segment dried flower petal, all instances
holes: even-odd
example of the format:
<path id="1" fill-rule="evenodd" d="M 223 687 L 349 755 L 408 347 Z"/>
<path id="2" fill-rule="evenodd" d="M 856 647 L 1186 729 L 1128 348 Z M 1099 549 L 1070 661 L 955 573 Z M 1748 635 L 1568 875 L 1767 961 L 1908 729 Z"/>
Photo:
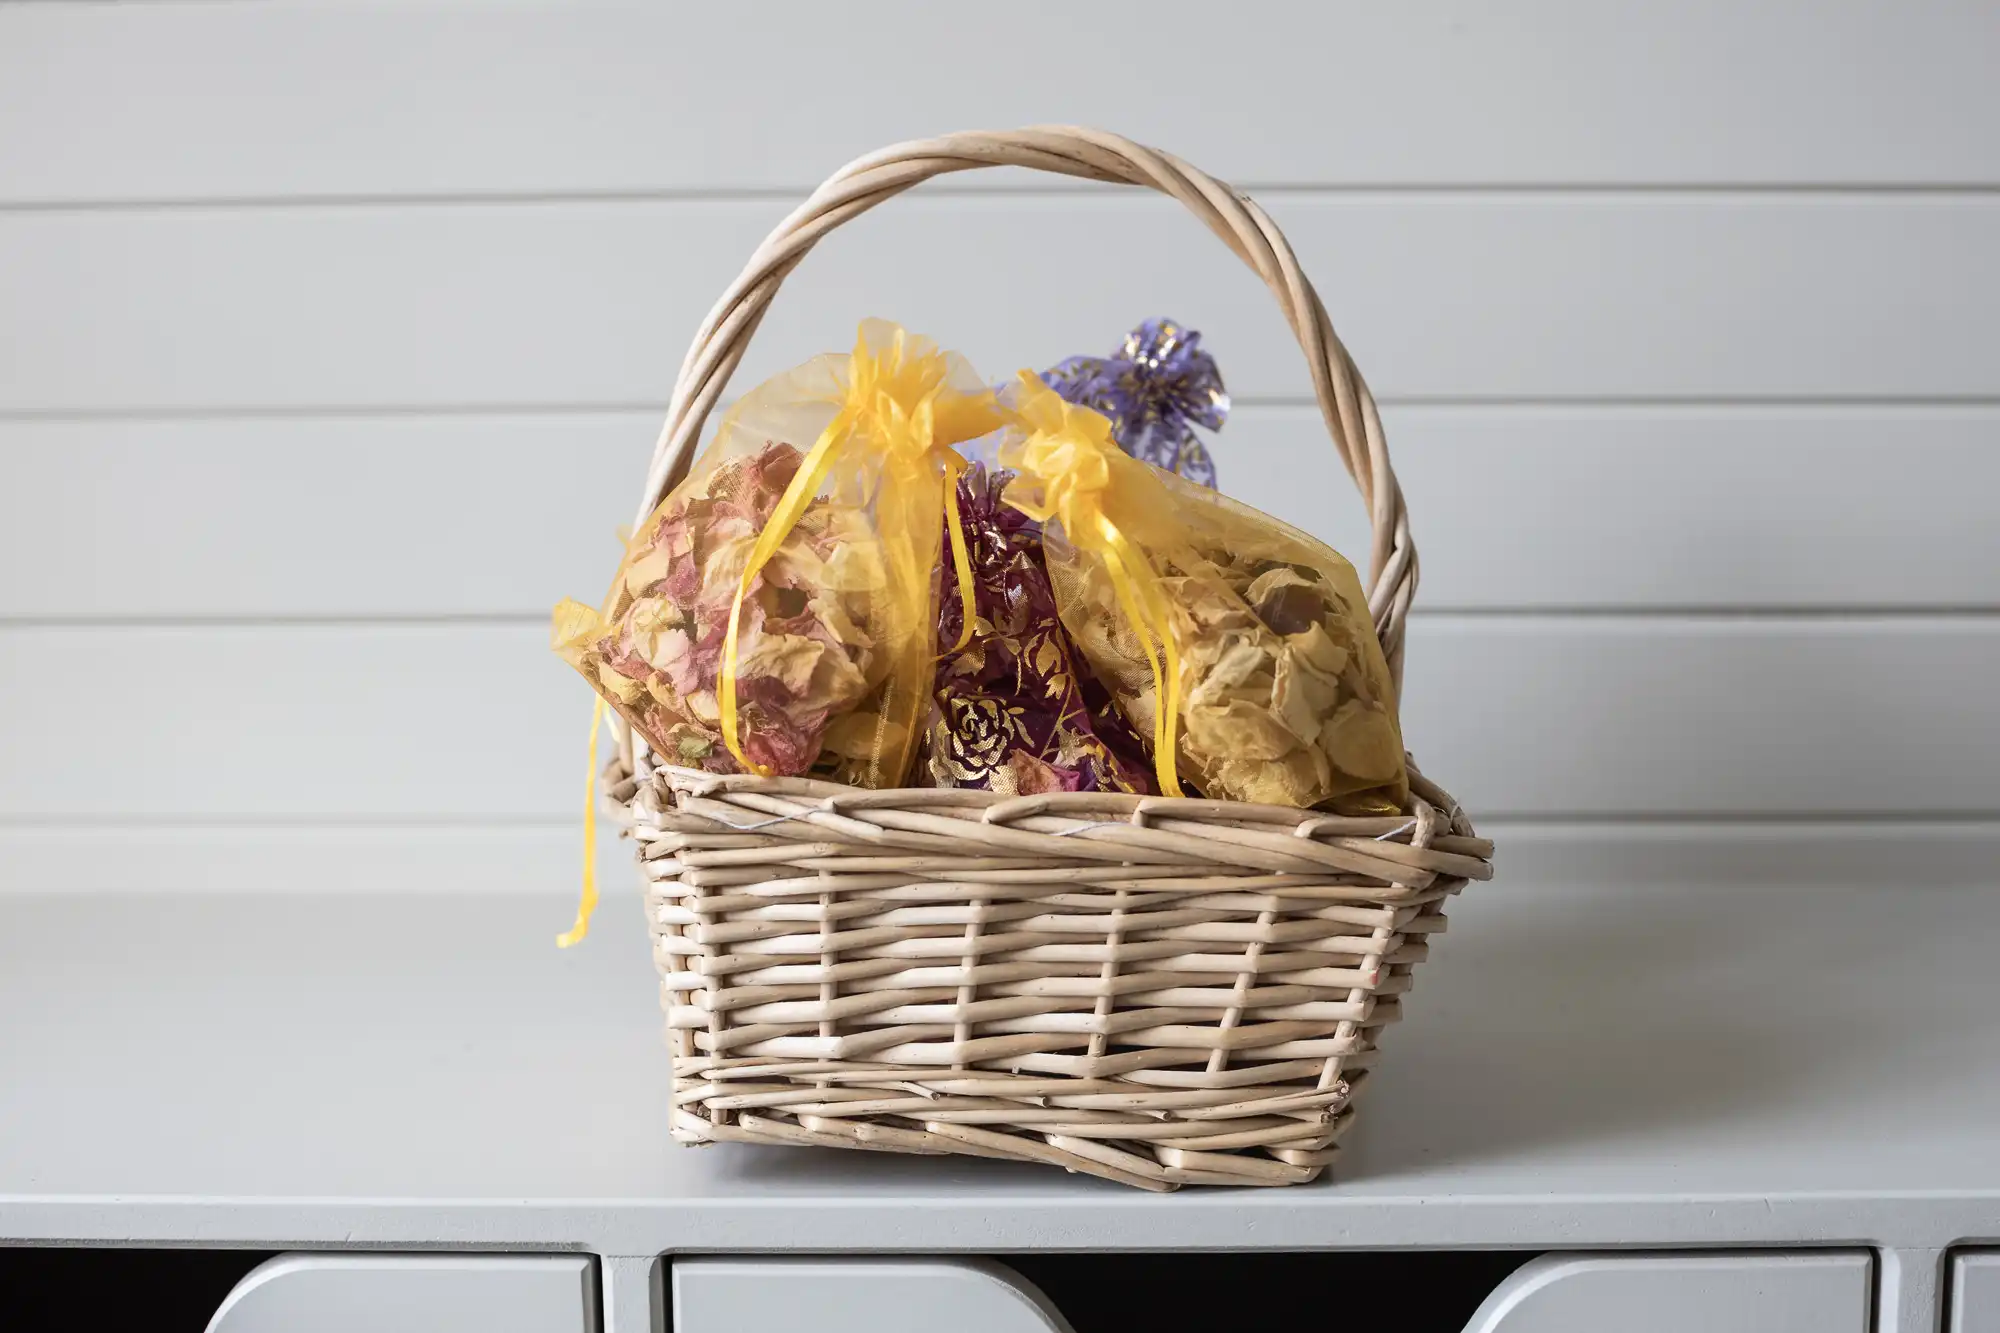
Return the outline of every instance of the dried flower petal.
<path id="1" fill-rule="evenodd" d="M 1401 772 L 1404 762 L 1402 747 L 1392 719 L 1380 704 L 1353 697 L 1348 700 L 1325 722 L 1320 741 L 1322 747 L 1336 765 L 1345 772 L 1375 783 L 1390 781 Z"/>
<path id="2" fill-rule="evenodd" d="M 1312 746 L 1319 741 L 1323 719 L 1338 705 L 1344 692 L 1338 679 L 1320 674 L 1288 646 L 1280 651 L 1269 699 L 1274 716 L 1290 731 L 1301 746 Z"/>
<path id="3" fill-rule="evenodd" d="M 1183 715 L 1186 750 L 1221 760 L 1278 760 L 1302 748 L 1297 737 L 1287 728 L 1266 704 L 1240 697 L 1219 705 L 1188 707 Z"/>

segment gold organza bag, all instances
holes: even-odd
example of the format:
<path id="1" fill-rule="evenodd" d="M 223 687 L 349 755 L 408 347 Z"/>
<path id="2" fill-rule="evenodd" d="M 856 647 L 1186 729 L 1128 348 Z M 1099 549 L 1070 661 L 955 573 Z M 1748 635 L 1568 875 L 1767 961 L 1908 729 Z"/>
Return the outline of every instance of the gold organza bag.
<path id="1" fill-rule="evenodd" d="M 553 645 L 668 763 L 715 772 L 821 776 L 859 787 L 893 787 L 904 781 L 931 691 L 939 551 L 965 462 L 950 446 L 993 430 L 999 420 L 993 397 L 963 360 L 889 323 L 869 321 L 849 356 L 822 356 L 759 385 L 728 413 L 707 450 L 636 531 L 601 610 L 566 600 L 554 612 Z"/>
<path id="2" fill-rule="evenodd" d="M 1045 557 L 1064 626 L 1136 730 L 1153 738 L 1163 793 L 1177 794 L 1183 776 L 1209 798 L 1376 814 L 1406 810 L 1409 788 L 1393 683 L 1352 565 L 1325 544 L 1246 506 L 1124 454 L 1113 441 L 1106 417 L 1070 404 L 1025 372 L 1006 396 L 1014 421 L 999 457 L 1016 474 L 1007 501 L 1045 524 Z"/>

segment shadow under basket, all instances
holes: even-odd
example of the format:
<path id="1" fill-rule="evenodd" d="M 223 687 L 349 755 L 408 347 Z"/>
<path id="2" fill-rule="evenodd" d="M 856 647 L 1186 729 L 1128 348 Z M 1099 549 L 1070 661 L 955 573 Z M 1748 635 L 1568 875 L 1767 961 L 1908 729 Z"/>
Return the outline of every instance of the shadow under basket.
<path id="1" fill-rule="evenodd" d="M 1363 818 L 1222 801 L 1090 794 L 1015 796 L 951 789 L 860 790 L 797 778 L 723 776 L 658 765 L 624 728 L 606 781 L 639 846 L 674 1059 L 673 1136 L 685 1142 L 741 1141 L 1029 1160 L 1157 1191 L 1188 1184 L 1283 1185 L 1313 1180 L 1333 1157 L 1355 1096 L 1451 894 L 1490 873 L 1490 849 L 1446 794 L 1414 773 L 1407 814 Z M 1368 506 L 1372 527 L 1368 600 L 1388 667 L 1400 682 L 1406 620 L 1416 586 L 1417 556 L 1373 399 L 1281 233 L 1256 203 L 1172 156 L 1096 130 L 1045 127 L 952 135 L 883 149 L 839 170 L 769 236 L 699 330 L 677 383 L 636 522 L 685 475 L 700 432 L 782 281 L 826 232 L 931 176 L 1002 164 L 1157 190 L 1176 198 L 1265 281 L 1298 338 L 1329 434 Z"/>

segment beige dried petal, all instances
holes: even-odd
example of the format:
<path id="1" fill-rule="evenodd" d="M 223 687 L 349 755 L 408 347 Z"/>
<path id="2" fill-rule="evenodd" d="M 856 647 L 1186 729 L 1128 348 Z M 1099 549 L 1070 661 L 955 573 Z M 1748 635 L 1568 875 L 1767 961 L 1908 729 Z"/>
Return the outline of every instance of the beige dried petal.
<path id="1" fill-rule="evenodd" d="M 674 559 L 673 554 L 665 549 L 655 548 L 646 552 L 625 566 L 622 572 L 622 582 L 625 592 L 636 598 L 643 595 L 650 588 L 668 575 Z"/>
<path id="2" fill-rule="evenodd" d="M 1220 657 L 1200 672 L 1188 695 L 1187 705 L 1193 707 L 1222 703 L 1226 694 L 1243 686 L 1261 672 L 1267 673 L 1273 669 L 1273 655 L 1270 646 L 1247 636 L 1231 635 L 1222 640 Z"/>
<path id="3" fill-rule="evenodd" d="M 1288 565 L 1271 569 L 1255 577 L 1244 591 L 1245 600 L 1255 606 L 1274 592 L 1285 588 L 1306 587 L 1317 589 L 1320 585 L 1315 581 L 1307 578 Z"/>
<path id="4" fill-rule="evenodd" d="M 645 693 L 645 687 L 643 683 L 615 672 L 606 662 L 598 661 L 596 665 L 596 678 L 603 692 L 625 705 L 635 704 Z"/>
<path id="5" fill-rule="evenodd" d="M 1321 675 L 1294 653 L 1288 649 L 1279 655 L 1270 699 L 1273 712 L 1304 746 L 1314 745 L 1321 733 L 1324 720 L 1340 698 L 1341 691 L 1338 680 Z"/>
<path id="6" fill-rule="evenodd" d="M 896 754 L 901 748 L 902 727 L 873 708 L 860 708 L 846 713 L 828 723 L 821 742 L 822 753 L 830 753 L 846 760 L 868 760 L 879 754 Z"/>
<path id="7" fill-rule="evenodd" d="M 876 640 L 864 624 L 871 605 L 866 598 L 845 596 L 817 590 L 810 598 L 809 609 L 826 627 L 830 637 L 852 649 L 862 649 L 864 658 L 871 655 Z"/>
<path id="8" fill-rule="evenodd" d="M 625 608 L 619 620 L 633 635 L 660 632 L 681 624 L 685 613 L 668 597 L 645 597 L 636 599 L 624 598 Z"/>
<path id="9" fill-rule="evenodd" d="M 1187 708 L 1183 718 L 1189 750 L 1214 762 L 1236 759 L 1273 760 L 1298 748 L 1299 742 L 1264 705 L 1238 698 L 1223 704 Z"/>
<path id="10" fill-rule="evenodd" d="M 1181 660 L 1190 681 L 1205 676 L 1226 653 L 1231 644 L 1230 631 L 1212 631 L 1196 625 L 1183 617 L 1175 616 L 1174 631 Z"/>
<path id="11" fill-rule="evenodd" d="M 1336 789 L 1336 770 L 1326 752 L 1321 746 L 1315 743 L 1307 746 L 1303 752 L 1308 756 L 1312 763 L 1314 775 L 1312 804 L 1316 804 L 1329 793 Z"/>
<path id="12" fill-rule="evenodd" d="M 1386 782 L 1397 778 L 1403 770 L 1404 757 L 1393 721 L 1382 705 L 1358 699 L 1349 699 L 1326 721 L 1320 737 L 1320 746 L 1344 773 L 1374 782 Z"/>
<path id="13" fill-rule="evenodd" d="M 847 540 L 836 547 L 824 563 L 821 581 L 824 587 L 841 593 L 872 593 L 887 586 L 888 578 L 879 543 L 871 540 Z"/>
<path id="14" fill-rule="evenodd" d="M 1258 623 L 1235 587 L 1226 579 L 1213 572 L 1163 580 L 1169 601 L 1201 634 L 1232 628 L 1254 628 Z"/>
<path id="15" fill-rule="evenodd" d="M 843 710 L 851 707 L 867 695 L 872 683 L 843 647 L 827 649 L 816 662 L 813 676 L 806 692 L 808 706 L 822 706 L 830 710 Z"/>
<path id="16" fill-rule="evenodd" d="M 1301 633 L 1324 621 L 1335 601 L 1322 581 L 1302 575 L 1292 567 L 1279 567 L 1259 576 L 1245 592 L 1245 598 L 1261 623 L 1280 635 L 1291 635 Z"/>
<path id="17" fill-rule="evenodd" d="M 1287 637 L 1286 644 L 1300 660 L 1321 674 L 1338 679 L 1347 669 L 1351 656 L 1350 649 L 1338 643 L 1329 635 L 1326 625 L 1323 621 L 1304 631 Z"/>
<path id="18" fill-rule="evenodd" d="M 826 646 L 818 641 L 801 636 L 772 633 L 754 635 L 748 649 L 739 657 L 738 678 L 762 677 L 775 679 L 792 695 L 806 694 L 821 659 L 827 652 Z"/>
<path id="19" fill-rule="evenodd" d="M 821 558 L 812 546 L 798 537 L 795 530 L 794 535 L 781 544 L 765 567 L 763 578 L 766 585 L 780 585 L 790 588 L 812 588 L 827 585 L 829 562 Z"/>
<path id="20" fill-rule="evenodd" d="M 756 541 L 757 533 L 717 542 L 701 566 L 701 589 L 700 598 L 703 602 L 727 604 L 734 596 L 741 583 L 741 578 Z"/>
<path id="21" fill-rule="evenodd" d="M 1129 662 L 1137 661 L 1136 674 L 1147 675 L 1143 651 L 1138 646 L 1136 637 L 1125 630 L 1124 622 L 1115 612 L 1102 612 L 1080 622 L 1074 628 L 1074 637 L 1077 647 L 1100 674 L 1116 676 L 1126 674 Z"/>
<path id="22" fill-rule="evenodd" d="M 1303 807 L 1313 804 L 1321 792 L 1314 763 L 1307 751 L 1295 750 L 1273 761 L 1230 760 L 1214 766 L 1208 773 L 1204 790 L 1212 797 L 1262 804 Z"/>
<path id="23" fill-rule="evenodd" d="M 691 656 L 693 649 L 693 642 L 684 630 L 674 628 L 656 632 L 637 632 L 632 637 L 632 645 L 642 658 L 657 670 L 672 675 L 683 669 Z"/>
<path id="24" fill-rule="evenodd" d="M 702 729 L 686 723 L 676 723 L 666 729 L 661 739 L 660 753 L 670 762 L 686 765 L 698 764 L 723 747 L 720 739 Z"/>

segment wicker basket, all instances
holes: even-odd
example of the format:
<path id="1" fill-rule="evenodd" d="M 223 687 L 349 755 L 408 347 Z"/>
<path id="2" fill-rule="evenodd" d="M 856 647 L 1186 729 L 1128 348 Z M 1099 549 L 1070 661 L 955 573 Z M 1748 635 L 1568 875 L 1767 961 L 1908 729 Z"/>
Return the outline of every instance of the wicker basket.
<path id="1" fill-rule="evenodd" d="M 1413 773 L 1414 811 L 1408 818 L 1356 818 L 1230 802 L 1085 794 L 1020 797 L 937 789 L 863 791 L 800 779 L 722 777 L 655 765 L 624 730 L 606 783 L 639 845 L 674 1063 L 673 1135 L 683 1142 L 741 1141 L 991 1157 L 1047 1163 L 1156 1191 L 1188 1184 L 1278 1185 L 1312 1181 L 1332 1158 L 1358 1088 L 1450 893 L 1489 874 L 1490 850 L 1445 793 Z M 1304 349 L 1328 429 L 1369 506 L 1373 524 L 1371 610 L 1396 677 L 1418 566 L 1374 404 L 1286 241 L 1258 205 L 1176 159 L 1109 134 L 1065 127 L 907 142 L 860 159 L 835 174 L 770 235 L 704 323 L 682 368 L 639 511 L 642 518 L 685 472 L 701 428 L 785 276 L 828 231 L 931 176 L 1000 164 L 1156 189 L 1179 199 L 1270 285 Z"/>

